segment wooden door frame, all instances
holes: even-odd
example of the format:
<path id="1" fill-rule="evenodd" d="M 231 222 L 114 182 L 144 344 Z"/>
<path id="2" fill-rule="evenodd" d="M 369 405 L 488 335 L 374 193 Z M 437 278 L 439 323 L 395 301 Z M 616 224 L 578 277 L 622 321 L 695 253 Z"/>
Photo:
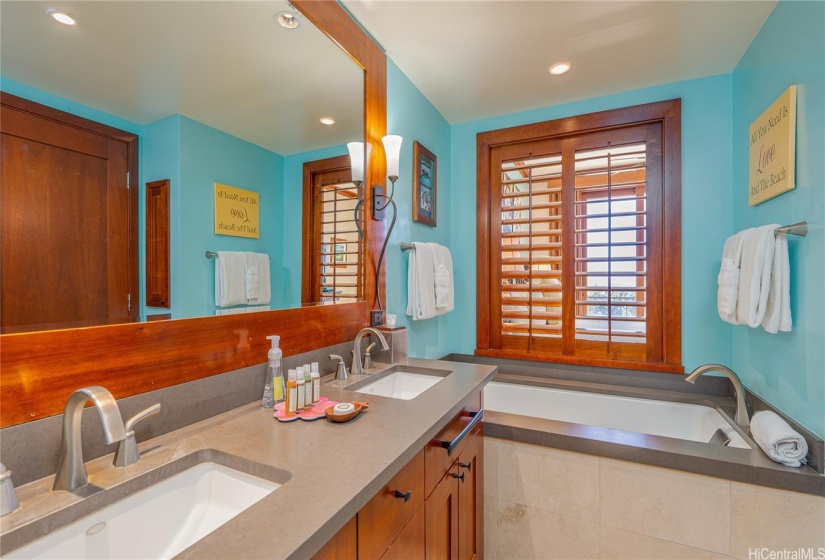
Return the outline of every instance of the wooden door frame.
<path id="1" fill-rule="evenodd" d="M 139 150 L 139 135 L 125 131 L 5 92 L 0 91 L 0 105 L 66 126 L 75 128 L 113 140 L 125 143 L 127 150 L 127 169 L 129 173 L 128 214 L 129 223 L 128 228 L 128 261 L 130 268 L 128 272 L 128 290 L 134 300 L 128 312 L 128 322 L 137 322 L 139 318 L 140 301 L 139 282 L 138 220 Z"/>
<path id="2" fill-rule="evenodd" d="M 314 294 L 314 288 L 312 275 L 313 269 L 313 264 L 318 262 L 317 240 L 314 236 L 318 220 L 313 202 L 314 198 L 313 184 L 315 176 L 322 173 L 331 172 L 347 169 L 351 169 L 351 163 L 348 155 L 343 155 L 303 163 L 302 220 L 302 277 L 301 284 L 302 288 L 301 303 L 306 304 L 316 303 L 321 300 L 313 300 Z M 357 292 L 363 293 L 363 285 Z M 361 214 L 366 217 L 366 210 Z M 363 253 L 360 258 L 363 260 Z"/>

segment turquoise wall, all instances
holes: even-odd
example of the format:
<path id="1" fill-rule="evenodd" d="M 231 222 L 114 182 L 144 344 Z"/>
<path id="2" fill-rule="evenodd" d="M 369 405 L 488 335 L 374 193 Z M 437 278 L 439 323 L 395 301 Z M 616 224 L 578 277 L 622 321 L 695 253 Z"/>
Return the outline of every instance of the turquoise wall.
<path id="1" fill-rule="evenodd" d="M 730 189 L 732 178 L 731 151 L 732 121 L 732 80 L 730 74 L 712 77 L 676 83 L 455 125 L 452 129 L 453 200 L 462 202 L 452 207 L 450 241 L 455 261 L 457 293 L 456 310 L 451 319 L 452 352 L 472 353 L 475 349 L 476 323 L 476 213 L 476 136 L 479 132 L 675 98 L 682 98 L 682 312 L 683 320 L 682 341 L 683 363 L 687 369 L 709 362 L 731 363 L 731 329 L 719 320 L 716 311 L 716 280 L 722 246 L 732 227 Z"/>
<path id="2" fill-rule="evenodd" d="M 171 307 L 167 309 L 145 307 L 145 245 L 146 237 L 141 226 L 139 237 L 140 253 L 140 270 L 142 319 L 149 315 L 171 313 L 174 318 L 181 317 L 180 305 L 181 299 L 181 229 L 177 226 L 175 217 L 180 215 L 181 202 L 180 148 L 181 144 L 181 115 L 174 115 L 143 126 L 140 156 L 141 161 L 140 196 L 140 218 L 141 224 L 145 223 L 145 183 L 166 179 L 170 181 L 170 195 L 169 206 L 171 226 L 170 231 L 170 293 Z"/>
<path id="3" fill-rule="evenodd" d="M 214 282 L 214 260 L 204 258 L 205 251 L 233 250 L 268 253 L 272 263 L 280 263 L 282 256 L 282 237 L 277 216 L 283 178 L 283 157 L 275 153 L 185 117 L 180 117 L 180 213 L 172 218 L 181 231 L 179 257 L 181 287 L 177 309 L 182 317 L 207 315 L 215 313 Z M 255 239 L 214 234 L 214 182 L 259 193 L 260 238 Z M 271 307 L 281 307 L 281 286 L 273 280 Z"/>
<path id="4" fill-rule="evenodd" d="M 387 132 L 403 136 L 398 182 L 396 182 L 394 199 L 398 207 L 398 218 L 387 248 L 385 259 L 387 278 L 387 294 L 384 300 L 386 312 L 397 314 L 399 324 L 408 326 L 410 356 L 426 358 L 438 358 L 454 350 L 454 340 L 450 329 L 455 316 L 465 316 L 458 300 L 459 294 L 465 290 L 465 285 L 456 283 L 456 311 L 424 321 L 413 321 L 405 315 L 407 302 L 407 254 L 400 251 L 400 243 L 417 241 L 436 242 L 451 248 L 455 268 L 460 260 L 460 250 L 450 235 L 457 230 L 452 203 L 455 182 L 452 177 L 451 126 L 392 61 L 388 60 L 387 99 Z M 413 141 L 418 141 L 437 157 L 436 211 L 437 228 L 412 221 Z M 464 213 L 475 214 L 475 198 L 460 207 Z M 463 325 L 464 329 L 474 328 L 474 326 Z M 474 246 L 474 231 L 472 237 Z"/>
<path id="5" fill-rule="evenodd" d="M 825 3 L 780 1 L 747 51 L 733 73 L 733 231 L 769 223 L 785 224 L 805 220 L 810 223 L 810 233 L 804 238 L 789 236 L 791 273 L 792 332 L 772 335 L 760 328 L 732 327 L 733 368 L 742 378 L 747 387 L 819 435 L 825 437 L 825 296 L 822 288 L 825 265 L 825 131 Z M 751 208 L 747 200 L 748 185 L 749 125 L 789 86 L 797 84 L 796 189 Z"/>

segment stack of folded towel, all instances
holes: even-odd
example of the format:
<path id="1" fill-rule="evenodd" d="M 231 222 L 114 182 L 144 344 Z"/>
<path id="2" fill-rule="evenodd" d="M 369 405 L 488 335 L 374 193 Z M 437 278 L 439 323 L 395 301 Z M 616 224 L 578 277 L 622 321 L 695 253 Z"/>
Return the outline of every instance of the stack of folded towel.
<path id="1" fill-rule="evenodd" d="M 414 320 L 425 320 L 454 310 L 454 288 L 452 259 L 449 249 L 436 243 L 429 243 L 413 242 L 414 249 L 410 252 L 408 276 L 408 303 L 406 314 Z"/>
<path id="2" fill-rule="evenodd" d="M 265 305 L 270 303 L 271 297 L 270 272 L 270 262 L 268 254 L 247 252 L 218 251 L 215 268 L 215 301 L 217 307 L 228 307 L 238 305 Z"/>
<path id="3" fill-rule="evenodd" d="M 759 411 L 752 417 L 750 425 L 753 438 L 762 450 L 774 461 L 792 467 L 799 467 L 806 462 L 806 457 L 808 453 L 808 446 L 806 440 L 778 415 L 771 411 Z"/>
<path id="4" fill-rule="evenodd" d="M 744 324 L 754 328 L 760 325 L 769 333 L 786 332 L 791 331 L 792 323 L 790 305 L 790 270 L 786 234 L 774 234 L 778 224 L 773 224 L 739 232 L 727 240 L 724 247 L 720 272 L 718 278 L 719 285 L 717 302 L 719 315 L 725 321 L 735 325 Z"/>

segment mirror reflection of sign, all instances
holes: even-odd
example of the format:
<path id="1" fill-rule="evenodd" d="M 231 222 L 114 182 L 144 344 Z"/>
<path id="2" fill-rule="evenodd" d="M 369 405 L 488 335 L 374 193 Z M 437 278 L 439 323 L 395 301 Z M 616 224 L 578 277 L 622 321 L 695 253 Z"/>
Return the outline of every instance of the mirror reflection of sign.
<path id="1" fill-rule="evenodd" d="M 215 182 L 215 234 L 252 238 L 259 238 L 259 214 L 258 193 L 237 188 Z"/>

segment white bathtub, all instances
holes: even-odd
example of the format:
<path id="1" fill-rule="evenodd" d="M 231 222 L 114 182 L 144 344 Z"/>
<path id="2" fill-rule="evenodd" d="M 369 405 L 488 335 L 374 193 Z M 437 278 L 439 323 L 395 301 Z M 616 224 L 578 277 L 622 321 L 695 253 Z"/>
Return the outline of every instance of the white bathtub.
<path id="1" fill-rule="evenodd" d="M 621 430 L 707 443 L 719 428 L 730 440 L 729 447 L 752 449 L 729 423 L 713 408 L 705 406 L 549 388 L 496 382 L 491 382 L 484 388 L 484 406 L 485 410 Z"/>

